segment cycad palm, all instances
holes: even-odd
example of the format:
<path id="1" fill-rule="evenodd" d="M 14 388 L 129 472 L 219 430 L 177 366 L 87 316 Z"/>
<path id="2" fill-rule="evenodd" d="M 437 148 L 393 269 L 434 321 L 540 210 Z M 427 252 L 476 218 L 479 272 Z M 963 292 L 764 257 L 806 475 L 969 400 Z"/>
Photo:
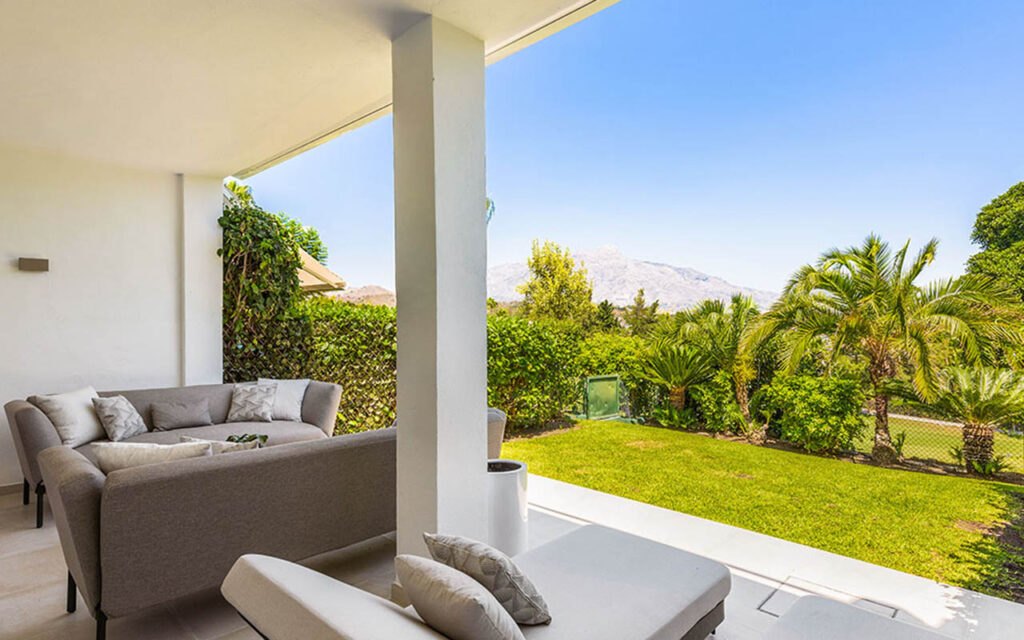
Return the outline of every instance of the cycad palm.
<path id="1" fill-rule="evenodd" d="M 687 389 L 708 379 L 712 372 L 711 364 L 706 356 L 691 347 L 671 344 L 662 342 L 656 345 L 645 360 L 641 374 L 645 379 L 668 388 L 670 404 L 676 409 L 683 410 L 685 403 Z"/>
<path id="2" fill-rule="evenodd" d="M 750 421 L 748 386 L 755 375 L 754 358 L 758 343 L 754 338 L 754 330 L 759 313 L 756 305 L 750 297 L 734 294 L 727 309 L 720 300 L 706 300 L 695 308 L 677 315 L 673 339 L 684 345 L 690 345 L 705 354 L 715 368 L 725 371 L 730 375 L 734 388 L 736 401 L 746 423 Z"/>
<path id="3" fill-rule="evenodd" d="M 975 369 L 955 368 L 950 370 L 945 383 L 940 387 L 932 406 L 946 416 L 953 418 L 962 423 L 963 455 L 968 470 L 983 467 L 993 459 L 994 433 L 995 427 L 1021 418 L 1024 413 L 1024 377 L 1012 371 L 980 367 Z"/>
<path id="4" fill-rule="evenodd" d="M 932 399 L 937 390 L 934 342 L 941 333 L 950 336 L 961 348 L 964 361 L 970 365 L 987 364 L 994 346 L 1017 339 L 1000 310 L 1015 303 L 1011 295 L 990 279 L 970 275 L 920 286 L 915 283 L 924 269 L 933 261 L 938 243 L 935 239 L 928 242 L 915 257 L 907 258 L 909 242 L 895 253 L 878 236 L 870 235 L 860 247 L 830 250 L 821 256 L 816 264 L 804 266 L 791 278 L 780 301 L 770 311 L 760 332 L 781 331 L 786 338 L 786 368 L 793 371 L 808 347 L 821 337 L 830 342 L 833 356 L 843 352 L 864 358 L 874 394 L 875 424 L 873 455 L 880 463 L 891 463 L 896 457 L 888 432 L 888 399 L 884 386 L 899 373 L 900 363 L 909 362 L 914 386 L 921 398 Z"/>

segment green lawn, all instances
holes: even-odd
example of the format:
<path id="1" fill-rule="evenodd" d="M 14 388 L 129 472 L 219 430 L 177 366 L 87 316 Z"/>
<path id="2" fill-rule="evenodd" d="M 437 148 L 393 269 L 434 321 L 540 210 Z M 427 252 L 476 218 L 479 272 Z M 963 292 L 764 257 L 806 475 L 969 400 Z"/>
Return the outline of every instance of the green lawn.
<path id="1" fill-rule="evenodd" d="M 910 458 L 933 459 L 945 462 L 955 462 L 949 453 L 951 448 L 963 444 L 960 427 L 936 422 L 913 420 L 890 416 L 890 432 L 894 437 L 902 431 L 907 434 L 903 451 L 905 457 Z M 1024 473 L 1024 438 L 1014 438 L 998 432 L 995 437 L 994 450 L 997 455 L 1004 455 L 1009 470 Z M 856 450 L 870 452 L 872 445 L 874 422 L 874 416 L 866 416 L 865 421 L 868 426 L 862 435 L 855 443 Z"/>
<path id="2" fill-rule="evenodd" d="M 533 438 L 505 442 L 502 456 L 526 461 L 533 473 L 748 529 L 956 585 L 1005 597 L 1024 583 L 1024 577 L 1004 570 L 1008 550 L 984 531 L 1020 511 L 1024 488 L 1007 484 L 886 469 L 721 440 L 667 429 L 611 422 L 582 422 L 574 429 Z"/>

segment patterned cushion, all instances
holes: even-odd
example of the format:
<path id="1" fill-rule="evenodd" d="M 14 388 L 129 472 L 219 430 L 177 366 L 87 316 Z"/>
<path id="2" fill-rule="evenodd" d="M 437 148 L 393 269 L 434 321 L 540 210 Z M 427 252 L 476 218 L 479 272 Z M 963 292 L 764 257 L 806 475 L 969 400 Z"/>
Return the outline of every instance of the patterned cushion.
<path id="1" fill-rule="evenodd" d="M 163 431 L 189 427 L 204 426 L 212 424 L 209 408 L 209 402 L 207 398 L 201 398 L 190 402 L 180 401 L 153 402 L 150 408 L 154 429 L 158 431 Z"/>
<path id="2" fill-rule="evenodd" d="M 211 446 L 212 454 L 214 455 L 245 450 L 257 449 L 261 443 L 257 440 L 253 440 L 248 442 L 232 442 L 204 439 L 187 436 L 181 436 L 179 441 L 183 443 L 189 442 L 194 443 L 209 443 Z"/>
<path id="3" fill-rule="evenodd" d="M 551 622 L 551 616 L 546 603 L 533 584 L 508 556 L 484 543 L 457 536 L 424 533 L 424 539 L 433 558 L 474 578 L 493 594 L 498 601 L 517 623 L 527 625 L 547 624 Z"/>
<path id="4" fill-rule="evenodd" d="M 276 388 L 276 384 L 249 384 L 235 384 L 227 422 L 272 422 Z"/>
<path id="5" fill-rule="evenodd" d="M 108 397 L 97 397 L 92 399 L 92 403 L 110 441 L 118 441 L 147 432 L 147 428 L 140 414 L 130 402 L 122 395 Z"/>
<path id="6" fill-rule="evenodd" d="M 410 555 L 398 555 L 395 560 L 396 575 L 403 590 L 418 615 L 431 627 L 452 640 L 525 640 L 523 633 L 515 622 L 491 594 L 484 587 L 469 576 L 455 569 L 429 559 Z"/>
<path id="7" fill-rule="evenodd" d="M 76 447 L 103 438 L 106 434 L 92 404 L 92 399 L 99 396 L 92 386 L 61 394 L 30 396 L 27 400 L 42 411 L 55 427 L 62 443 L 70 447 Z"/>

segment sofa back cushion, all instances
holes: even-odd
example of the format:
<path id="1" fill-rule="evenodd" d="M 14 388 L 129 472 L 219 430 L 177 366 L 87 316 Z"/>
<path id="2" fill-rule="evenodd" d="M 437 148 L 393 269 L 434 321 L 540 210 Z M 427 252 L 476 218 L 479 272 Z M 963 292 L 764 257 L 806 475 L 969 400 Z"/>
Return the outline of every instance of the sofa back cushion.
<path id="1" fill-rule="evenodd" d="M 102 392 L 98 395 L 106 397 L 117 395 L 121 395 L 128 399 L 136 408 L 150 430 L 154 429 L 151 407 L 154 402 L 176 402 L 193 403 L 201 399 L 207 399 L 211 423 L 218 424 L 226 422 L 234 384 L 213 384 L 182 387 L 116 391 Z"/>

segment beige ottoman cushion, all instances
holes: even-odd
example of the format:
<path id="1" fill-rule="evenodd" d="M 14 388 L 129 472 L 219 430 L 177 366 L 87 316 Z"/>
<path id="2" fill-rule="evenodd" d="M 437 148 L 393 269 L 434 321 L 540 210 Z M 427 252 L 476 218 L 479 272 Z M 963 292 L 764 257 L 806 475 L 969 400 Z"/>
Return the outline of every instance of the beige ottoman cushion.
<path id="1" fill-rule="evenodd" d="M 589 640 L 678 640 L 728 596 L 732 578 L 725 565 L 684 551 L 616 530 L 592 525 L 577 530 L 540 547 L 514 557 L 516 563 L 544 595 L 553 619 L 550 625 L 521 627 L 526 640 L 565 640 L 569 638 L 585 638 Z"/>

